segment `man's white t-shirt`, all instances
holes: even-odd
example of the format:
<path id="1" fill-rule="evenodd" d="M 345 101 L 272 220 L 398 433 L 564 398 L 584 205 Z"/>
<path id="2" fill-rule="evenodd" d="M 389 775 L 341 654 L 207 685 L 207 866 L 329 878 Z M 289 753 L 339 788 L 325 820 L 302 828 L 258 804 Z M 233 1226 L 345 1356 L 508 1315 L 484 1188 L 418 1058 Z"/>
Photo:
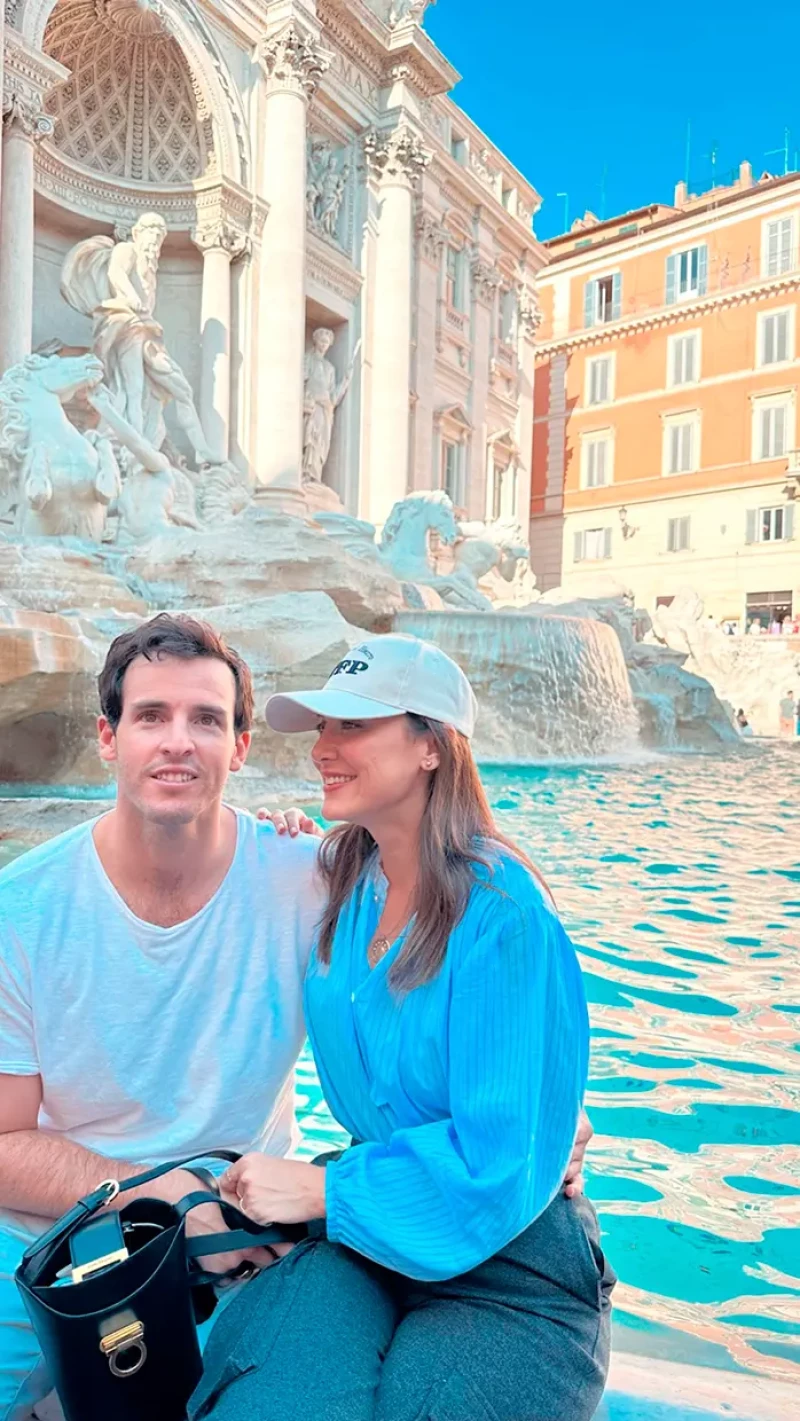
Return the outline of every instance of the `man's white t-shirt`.
<path id="1" fill-rule="evenodd" d="M 105 873 L 93 842 L 93 822 L 83 824 L 15 860 L 0 873 L 0 1074 L 42 1076 L 43 1096 L 38 1125 L 109 1157 L 135 1163 L 158 1163 L 218 1148 L 286 1155 L 293 1141 L 293 1069 L 305 1037 L 302 1006 L 303 977 L 324 897 L 315 867 L 319 842 L 308 836 L 278 836 L 272 825 L 237 812 L 237 846 L 230 870 L 212 899 L 192 919 L 167 929 L 150 924 L 132 914 Z M 0 1209 L 0 1227 L 38 1232 L 47 1222 Z"/>

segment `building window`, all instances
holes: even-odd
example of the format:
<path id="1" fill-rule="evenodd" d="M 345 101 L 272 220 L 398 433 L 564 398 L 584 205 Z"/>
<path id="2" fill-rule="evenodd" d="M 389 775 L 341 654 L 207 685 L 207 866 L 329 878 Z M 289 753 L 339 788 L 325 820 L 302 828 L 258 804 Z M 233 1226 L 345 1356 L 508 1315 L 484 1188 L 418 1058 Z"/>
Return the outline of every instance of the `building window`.
<path id="1" fill-rule="evenodd" d="M 755 592 L 746 594 L 746 617 L 748 624 L 754 621 L 759 622 L 763 630 L 768 630 L 773 621 L 782 623 L 787 616 L 792 617 L 792 590 L 771 592 Z"/>
<path id="2" fill-rule="evenodd" d="M 611 558 L 611 548 L 612 532 L 611 527 L 585 530 L 574 534 L 574 562 L 607 560 Z"/>
<path id="3" fill-rule="evenodd" d="M 667 258 L 666 277 L 666 304 L 670 305 L 707 294 L 707 246 L 702 244 L 671 255 Z"/>
<path id="4" fill-rule="evenodd" d="M 638 223 L 629 223 L 620 227 L 619 231 L 619 235 L 622 236 L 635 235 L 638 231 Z"/>
<path id="5" fill-rule="evenodd" d="M 779 506 L 748 510 L 746 516 L 746 542 L 749 544 L 792 540 L 794 536 L 794 507 L 791 503 Z"/>
<path id="6" fill-rule="evenodd" d="M 450 309 L 463 313 L 466 309 L 466 289 L 464 252 L 448 245 L 446 259 L 446 284 L 445 291 L 447 304 Z"/>
<path id="7" fill-rule="evenodd" d="M 690 520 L 688 516 L 668 520 L 668 526 L 667 547 L 669 552 L 681 552 L 689 549 Z"/>
<path id="8" fill-rule="evenodd" d="M 795 217 L 789 216 L 765 222 L 763 229 L 763 252 L 762 269 L 765 276 L 771 277 L 790 271 L 794 265 L 795 235 Z"/>
<path id="9" fill-rule="evenodd" d="M 491 469 L 491 487 L 490 514 L 493 521 L 502 518 L 512 518 L 516 516 L 517 493 L 517 468 L 514 463 L 504 466 L 492 462 Z"/>
<path id="10" fill-rule="evenodd" d="M 587 488 L 603 487 L 611 482 L 613 477 L 613 435 L 608 431 L 583 436 L 581 447 L 582 479 L 582 487 Z"/>
<path id="11" fill-rule="evenodd" d="M 686 473 L 695 471 L 699 464 L 700 426 L 700 417 L 698 411 L 692 413 L 666 417 L 664 424 L 663 471 L 667 475 Z"/>
<path id="12" fill-rule="evenodd" d="M 672 336 L 668 340 L 668 374 L 667 383 L 670 388 L 696 383 L 700 377 L 700 334 L 696 330 L 685 334 Z"/>
<path id="13" fill-rule="evenodd" d="M 791 446 L 790 435 L 794 409 L 792 395 L 788 394 L 764 398 L 754 401 L 753 420 L 753 445 L 752 456 L 754 461 L 773 459 L 784 456 Z"/>
<path id="14" fill-rule="evenodd" d="M 586 380 L 586 404 L 591 405 L 602 405 L 611 402 L 613 398 L 613 359 L 611 355 L 592 358 L 587 361 Z"/>
<path id="15" fill-rule="evenodd" d="M 592 279 L 587 282 L 584 291 L 584 321 L 586 328 L 619 319 L 621 312 L 621 273 L 616 273 L 611 275 Z"/>
<path id="16" fill-rule="evenodd" d="M 513 343 L 516 308 L 516 297 L 514 292 L 510 290 L 500 291 L 498 302 L 498 338 L 501 344 L 507 345 Z"/>
<path id="17" fill-rule="evenodd" d="M 459 449 L 458 445 L 443 439 L 441 447 L 440 476 L 440 488 L 447 493 L 455 505 L 459 502 L 458 495 Z"/>
<path id="18" fill-rule="evenodd" d="M 758 319 L 758 365 L 763 366 L 785 362 L 794 358 L 794 333 L 791 309 L 759 314 Z"/>
<path id="19" fill-rule="evenodd" d="M 465 140 L 453 134 L 451 137 L 451 154 L 455 161 L 462 165 L 466 165 L 467 147 Z"/>
<path id="20" fill-rule="evenodd" d="M 501 199 L 502 205 L 506 211 L 510 211 L 512 206 L 513 193 L 513 189 L 504 187 L 501 194 Z"/>

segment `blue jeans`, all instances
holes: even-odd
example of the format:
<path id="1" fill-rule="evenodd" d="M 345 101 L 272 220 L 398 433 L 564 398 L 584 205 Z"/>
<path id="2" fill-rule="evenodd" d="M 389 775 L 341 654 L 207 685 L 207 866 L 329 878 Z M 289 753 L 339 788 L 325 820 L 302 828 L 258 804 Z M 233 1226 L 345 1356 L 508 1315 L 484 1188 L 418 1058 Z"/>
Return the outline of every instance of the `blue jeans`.
<path id="1" fill-rule="evenodd" d="M 422 1283 L 406 1279 L 324 1239 L 301 1244 L 280 1263 L 246 1285 L 213 1329 L 204 1356 L 205 1374 L 188 1407 L 191 1421 L 397 1421 L 590 1421 L 604 1389 L 609 1357 L 610 1295 L 616 1280 L 601 1251 L 596 1214 L 584 1196 L 570 1201 L 561 1192 L 541 1217 L 496 1256 L 471 1272 L 446 1282 Z"/>

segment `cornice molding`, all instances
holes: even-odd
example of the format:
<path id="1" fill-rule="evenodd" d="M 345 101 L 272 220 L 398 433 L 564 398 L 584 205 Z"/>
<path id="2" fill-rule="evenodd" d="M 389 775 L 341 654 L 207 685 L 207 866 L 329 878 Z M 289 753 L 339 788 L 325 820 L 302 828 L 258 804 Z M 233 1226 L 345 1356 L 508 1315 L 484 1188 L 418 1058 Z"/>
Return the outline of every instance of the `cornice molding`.
<path id="1" fill-rule="evenodd" d="M 800 271 L 774 278 L 761 279 L 749 286 L 719 291 L 692 301 L 658 308 L 600 326 L 595 326 L 537 343 L 537 354 L 548 355 L 584 346 L 597 345 L 609 340 L 682 322 L 688 318 L 695 318 L 717 309 L 726 309 L 757 302 L 763 297 L 793 292 L 800 290 Z"/>
<path id="2" fill-rule="evenodd" d="M 339 253 L 315 234 L 308 231 L 306 253 L 306 277 L 350 302 L 356 302 L 363 285 L 363 276 L 344 255 Z"/>

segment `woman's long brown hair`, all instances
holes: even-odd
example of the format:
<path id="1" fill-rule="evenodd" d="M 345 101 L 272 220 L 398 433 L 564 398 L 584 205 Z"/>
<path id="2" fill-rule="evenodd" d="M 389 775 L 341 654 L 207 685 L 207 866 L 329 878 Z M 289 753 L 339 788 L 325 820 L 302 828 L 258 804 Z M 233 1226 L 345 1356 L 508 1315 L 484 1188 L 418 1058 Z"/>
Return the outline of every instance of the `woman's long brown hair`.
<path id="1" fill-rule="evenodd" d="M 439 754 L 439 766 L 430 776 L 429 796 L 420 831 L 419 870 L 412 908 L 414 917 L 411 932 L 389 975 L 390 985 L 399 992 L 407 992 L 434 979 L 441 968 L 450 935 L 461 919 L 476 881 L 475 866 L 491 867 L 489 857 L 493 845 L 502 846 L 527 867 L 548 893 L 540 873 L 520 849 L 497 830 L 467 738 L 452 728 L 411 714 L 408 718 L 413 734 L 433 738 Z M 377 845 L 371 834 L 363 826 L 342 824 L 332 830 L 323 841 L 319 862 L 328 891 L 328 902 L 321 922 L 318 956 L 325 965 L 330 963 L 338 916 Z"/>

